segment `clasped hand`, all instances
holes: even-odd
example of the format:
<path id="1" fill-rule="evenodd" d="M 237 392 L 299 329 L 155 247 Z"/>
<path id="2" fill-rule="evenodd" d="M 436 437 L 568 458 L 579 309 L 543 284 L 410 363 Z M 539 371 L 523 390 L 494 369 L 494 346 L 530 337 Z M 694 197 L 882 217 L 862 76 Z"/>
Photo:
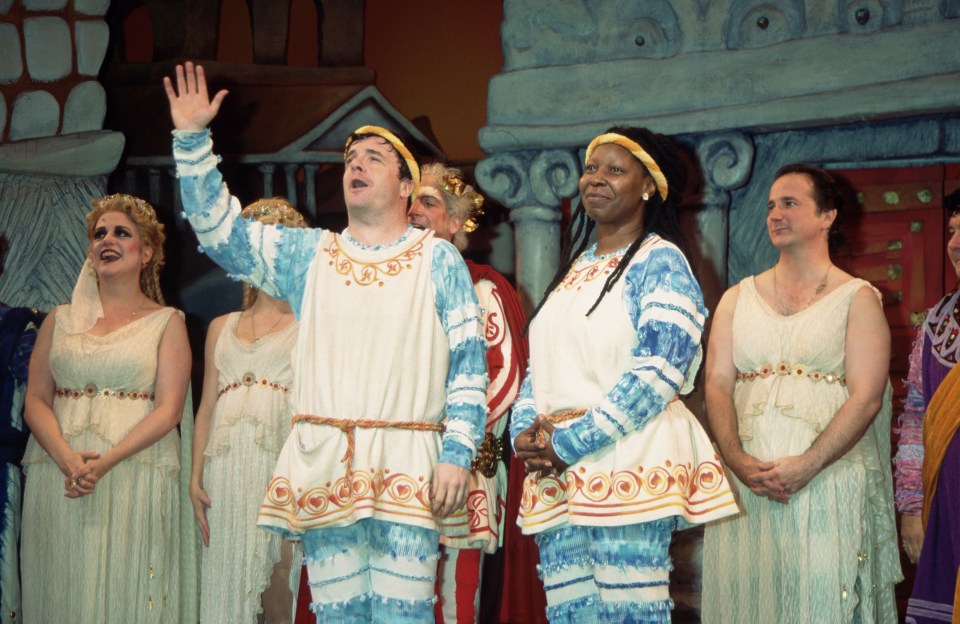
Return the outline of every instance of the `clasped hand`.
<path id="1" fill-rule="evenodd" d="M 754 494 L 782 504 L 787 504 L 792 494 L 795 494 L 805 487 L 817 472 L 808 459 L 803 456 L 786 456 L 768 461 L 762 461 L 746 453 L 743 454 L 729 465 L 739 478 Z"/>
<path id="2" fill-rule="evenodd" d="M 65 476 L 64 485 L 65 489 L 64 496 L 76 499 L 93 493 L 97 482 L 113 467 L 108 458 L 95 451 L 72 451 L 67 458 L 61 469 Z"/>
<path id="3" fill-rule="evenodd" d="M 543 415 L 539 415 L 531 426 L 519 434 L 514 441 L 514 448 L 517 455 L 524 463 L 527 473 L 537 472 L 542 476 L 550 474 L 561 474 L 569 467 L 557 454 L 553 445 L 553 435 L 556 428 Z"/>

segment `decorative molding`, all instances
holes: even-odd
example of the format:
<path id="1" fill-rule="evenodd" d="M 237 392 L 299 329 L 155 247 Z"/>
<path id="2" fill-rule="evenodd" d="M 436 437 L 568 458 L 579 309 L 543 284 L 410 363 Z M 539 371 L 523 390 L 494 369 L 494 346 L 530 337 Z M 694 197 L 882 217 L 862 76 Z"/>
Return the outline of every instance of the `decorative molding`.
<path id="1" fill-rule="evenodd" d="M 549 149 L 584 143 L 613 121 L 648 127 L 667 134 L 700 134 L 745 130 L 765 132 L 804 127 L 820 127 L 872 119 L 919 116 L 954 111 L 960 98 L 960 47 L 955 45 L 958 21 L 920 10 L 909 15 L 922 23 L 886 24 L 903 16 L 899 3 L 869 0 L 853 5 L 841 0 L 844 11 L 849 6 L 856 24 L 857 12 L 869 6 L 870 19 L 884 26 L 873 32 L 866 32 L 867 26 L 850 26 L 847 15 L 804 9 L 802 20 L 798 2 L 784 0 L 777 2 L 739 2 L 745 21 L 734 27 L 733 17 L 718 14 L 721 3 L 713 3 L 702 20 L 695 9 L 679 12 L 685 47 L 688 33 L 695 42 L 670 58 L 624 58 L 568 62 L 563 54 L 540 56 L 541 66 L 508 70 L 491 79 L 488 101 L 488 125 L 479 131 L 480 145 L 486 153 L 532 149 Z M 784 15 L 782 41 L 761 45 L 745 35 L 739 39 L 721 29 L 759 28 L 754 7 L 765 7 L 766 31 L 781 28 L 773 9 Z M 506 12 L 505 32 L 510 29 L 510 13 Z M 515 0 L 504 5 L 525 4 L 531 0 Z"/>
<path id="2" fill-rule="evenodd" d="M 558 207 L 563 199 L 576 194 L 580 174 L 579 163 L 575 151 L 571 149 L 555 149 L 542 151 L 505 152 L 485 158 L 477 164 L 474 174 L 480 187 L 492 198 L 511 209 L 533 205 L 554 208 Z"/>
<path id="3" fill-rule="evenodd" d="M 120 132 L 100 131 L 58 136 L 51 136 L 8 143 L 0 143 L 0 172 L 73 176 L 94 176 L 107 175 L 115 169 L 123 151 L 125 140 Z"/>
<path id="4" fill-rule="evenodd" d="M 505 70 L 509 71 L 546 65 L 565 65 L 614 59 L 641 58 L 666 58 L 674 56 L 680 51 L 682 36 L 680 20 L 669 0 L 606 0 L 602 2 L 554 2 L 546 12 L 541 2 L 526 0 L 505 0 L 502 34 Z"/>
<path id="5" fill-rule="evenodd" d="M 754 145 L 751 137 L 744 133 L 731 132 L 707 136 L 698 142 L 696 152 L 709 185 L 723 191 L 729 191 L 743 186 L 749 179 L 754 163 Z"/>
<path id="6" fill-rule="evenodd" d="M 538 153 L 530 164 L 530 171 L 529 178 L 533 195 L 539 204 L 547 206 L 558 206 L 564 198 L 571 197 L 577 193 L 580 174 L 579 162 L 574 153 L 568 150 L 551 150 Z"/>
<path id="7" fill-rule="evenodd" d="M 530 194 L 530 188 L 526 163 L 521 153 L 507 152 L 493 155 L 479 161 L 474 172 L 478 184 L 488 196 L 509 208 L 517 207 L 526 203 Z"/>
<path id="8" fill-rule="evenodd" d="M 724 30 L 726 47 L 730 50 L 765 47 L 802 37 L 806 29 L 806 19 L 803 0 L 781 0 L 772 3 L 765 0 L 735 0 L 730 8 L 729 17 Z"/>

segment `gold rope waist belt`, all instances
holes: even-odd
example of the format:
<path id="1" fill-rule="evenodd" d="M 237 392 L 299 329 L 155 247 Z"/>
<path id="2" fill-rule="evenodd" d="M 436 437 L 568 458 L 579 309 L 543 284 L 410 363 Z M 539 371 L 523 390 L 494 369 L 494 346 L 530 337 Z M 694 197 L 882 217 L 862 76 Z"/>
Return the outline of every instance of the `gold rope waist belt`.
<path id="1" fill-rule="evenodd" d="M 374 429 L 381 428 L 406 430 L 411 431 L 443 431 L 443 424 L 417 421 L 394 421 L 367 419 L 342 419 L 303 414 L 295 414 L 292 419 L 292 424 L 303 422 L 318 425 L 335 426 L 347 435 L 347 449 L 340 461 L 345 464 L 348 483 L 352 474 L 352 463 L 355 452 L 355 428 Z"/>
<path id="2" fill-rule="evenodd" d="M 757 378 L 766 378 L 774 375 L 783 376 L 806 377 L 816 382 L 823 381 L 830 384 L 835 383 L 845 386 L 846 380 L 844 375 L 838 375 L 830 373 L 826 374 L 819 371 L 811 370 L 804 365 L 782 362 L 775 366 L 770 364 L 765 364 L 757 371 L 743 372 L 737 373 L 736 380 L 739 382 L 751 381 Z"/>
<path id="3" fill-rule="evenodd" d="M 258 385 L 278 391 L 284 394 L 289 394 L 289 387 L 264 379 L 259 379 L 252 373 L 248 372 L 243 375 L 240 381 L 229 384 L 219 390 L 218 397 L 222 396 L 226 393 L 237 389 L 241 387 L 248 387 Z"/>
<path id="4" fill-rule="evenodd" d="M 574 408 L 572 409 L 560 410 L 556 412 L 546 415 L 545 419 L 552 424 L 556 424 L 565 422 L 579 418 L 586 414 L 588 410 L 583 408 Z M 667 403 L 668 405 L 674 401 L 680 400 L 676 397 Z"/>
<path id="5" fill-rule="evenodd" d="M 108 388 L 100 389 L 93 383 L 85 385 L 82 389 L 75 389 L 55 387 L 54 393 L 58 397 L 63 397 L 77 399 L 81 398 L 112 397 L 122 399 L 145 400 L 154 400 L 156 395 L 152 392 L 129 391 L 124 389 L 117 390 Z"/>
<path id="6" fill-rule="evenodd" d="M 582 417 L 588 410 L 581 408 L 576 409 L 571 409 L 561 410 L 545 416 L 545 419 L 552 424 L 556 424 Z"/>

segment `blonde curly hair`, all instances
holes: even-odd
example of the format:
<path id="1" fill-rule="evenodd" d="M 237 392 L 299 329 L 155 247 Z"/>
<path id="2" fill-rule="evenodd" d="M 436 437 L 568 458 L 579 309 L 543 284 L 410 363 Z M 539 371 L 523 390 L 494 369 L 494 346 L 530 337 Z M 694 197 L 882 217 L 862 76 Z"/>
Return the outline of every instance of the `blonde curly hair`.
<path id="1" fill-rule="evenodd" d="M 462 229 L 452 236 L 452 243 L 461 251 L 468 247 L 467 234 L 474 231 L 477 227 L 477 220 L 483 213 L 482 207 L 484 200 L 483 196 L 470 185 L 466 183 L 465 177 L 461 170 L 453 167 L 449 167 L 441 163 L 429 163 L 422 168 L 422 180 L 430 177 L 435 178 L 439 184 L 439 191 L 443 192 L 447 215 L 461 220 Z"/>
<path id="2" fill-rule="evenodd" d="M 271 225 L 280 225 L 293 228 L 308 228 L 305 218 L 285 198 L 279 197 L 264 198 L 250 204 L 243 208 L 242 213 L 243 217 Z M 243 297 L 242 310 L 247 310 L 253 305 L 260 291 L 255 287 L 245 282 L 243 286 Z"/>
<path id="3" fill-rule="evenodd" d="M 92 250 L 92 242 L 97 223 L 106 212 L 117 212 L 127 215 L 134 224 L 143 245 L 150 248 L 153 252 L 150 260 L 140 271 L 140 288 L 145 295 L 160 305 L 166 305 L 160 288 L 159 273 L 164 263 L 164 255 L 163 244 L 165 240 L 164 225 L 158 222 L 154 208 L 145 200 L 126 194 L 113 194 L 92 201 L 94 208 L 86 214 L 87 234 L 91 247 L 88 251 L 88 258 Z"/>

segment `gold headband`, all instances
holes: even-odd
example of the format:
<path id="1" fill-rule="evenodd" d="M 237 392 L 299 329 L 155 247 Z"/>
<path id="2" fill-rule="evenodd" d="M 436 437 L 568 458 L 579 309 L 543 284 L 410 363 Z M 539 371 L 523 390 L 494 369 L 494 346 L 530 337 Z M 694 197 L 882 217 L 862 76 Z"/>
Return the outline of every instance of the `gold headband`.
<path id="1" fill-rule="evenodd" d="M 355 141 L 357 135 L 375 135 L 380 137 L 387 141 L 393 147 L 406 163 L 411 174 L 414 188 L 411 196 L 411 200 L 415 198 L 419 192 L 420 180 L 420 168 L 410 151 L 398 137 L 388 130 L 379 126 L 367 125 L 359 128 L 352 133 L 348 139 L 344 148 L 344 159 L 351 146 Z"/>
<path id="2" fill-rule="evenodd" d="M 459 175 L 448 173 L 443 173 L 440 177 L 440 182 L 443 187 L 444 191 L 458 198 L 465 197 L 471 205 L 469 216 L 462 226 L 464 232 L 470 233 L 476 230 L 479 225 L 477 219 L 484 214 L 482 207 L 484 200 L 483 196 L 477 192 L 464 181 Z"/>
<path id="3" fill-rule="evenodd" d="M 242 212 L 243 217 L 256 219 L 260 217 L 269 216 L 275 217 L 277 221 L 289 227 L 305 227 L 306 225 L 304 218 L 301 213 L 285 202 L 273 201 L 261 201 L 245 207 Z"/>
<path id="4" fill-rule="evenodd" d="M 658 164 L 638 143 L 627 137 L 616 133 L 607 133 L 598 136 L 591 141 L 586 151 L 585 160 L 589 161 L 593 152 L 599 145 L 611 143 L 621 146 L 631 152 L 644 166 L 654 181 L 661 198 L 665 200 L 668 194 L 668 186 L 667 181 Z"/>
<path id="5" fill-rule="evenodd" d="M 120 193 L 116 193 L 92 201 L 93 205 L 97 208 L 110 201 L 117 199 L 133 203 L 137 213 L 148 221 L 154 224 L 158 224 L 158 221 L 155 210 L 149 203 L 142 199 L 128 194 Z"/>

